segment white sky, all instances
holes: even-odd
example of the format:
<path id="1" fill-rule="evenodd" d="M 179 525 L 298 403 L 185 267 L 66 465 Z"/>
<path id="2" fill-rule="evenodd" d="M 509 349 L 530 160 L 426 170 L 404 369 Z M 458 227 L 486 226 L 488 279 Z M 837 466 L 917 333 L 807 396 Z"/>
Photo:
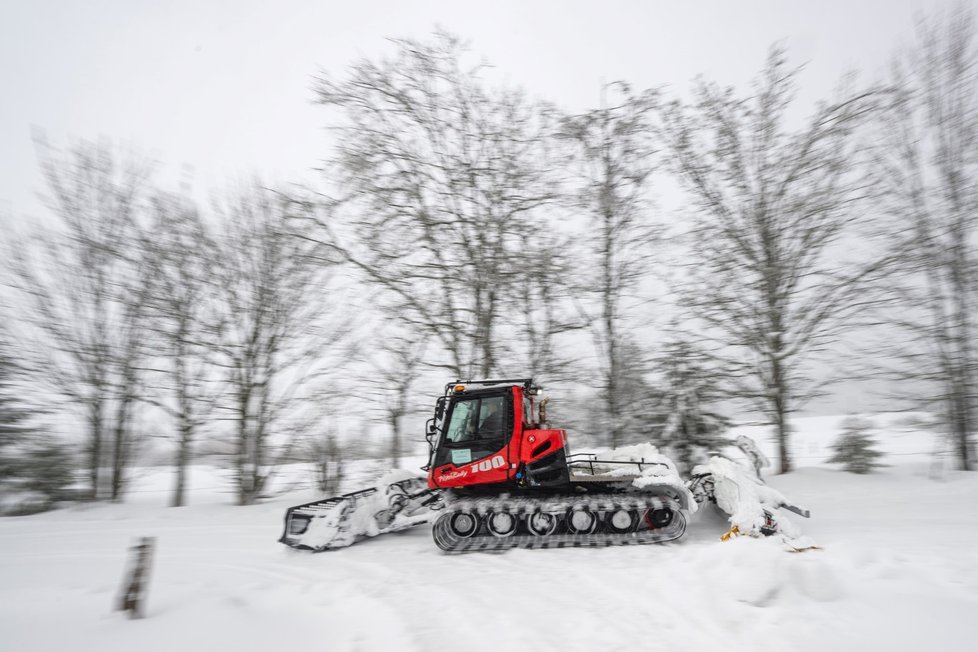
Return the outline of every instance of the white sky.
<path id="1" fill-rule="evenodd" d="M 314 179 L 310 169 L 326 156 L 325 110 L 312 104 L 311 77 L 321 68 L 341 75 L 350 60 L 391 50 L 385 37 L 428 35 L 437 24 L 470 40 L 474 51 L 485 56 L 505 79 L 572 111 L 595 105 L 600 82 L 624 79 L 639 87 L 666 85 L 684 88 L 697 73 L 741 87 L 761 66 L 768 46 L 776 40 L 786 40 L 794 63 L 807 63 L 801 97 L 803 107 L 828 93 L 843 72 L 854 67 L 874 76 L 900 41 L 911 36 L 914 13 L 940 5 L 926 0 L 712 1 L 612 2 L 453 2 L 199 1 L 195 2 L 2 0 L 0 14 L 0 217 L 23 219 L 43 211 L 36 195 L 41 187 L 30 130 L 40 127 L 57 146 L 76 138 L 108 137 L 128 142 L 160 160 L 166 177 L 184 176 L 189 165 L 196 189 L 224 186 L 226 179 L 255 172 L 276 180 Z"/>

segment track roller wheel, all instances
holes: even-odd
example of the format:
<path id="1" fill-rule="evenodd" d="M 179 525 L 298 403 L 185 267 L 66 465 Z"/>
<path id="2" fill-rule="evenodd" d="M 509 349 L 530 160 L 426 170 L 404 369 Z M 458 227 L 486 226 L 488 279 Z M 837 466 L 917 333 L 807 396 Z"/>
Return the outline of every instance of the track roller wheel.
<path id="1" fill-rule="evenodd" d="M 492 511 L 485 518 L 487 528 L 491 534 L 497 537 L 507 537 L 513 535 L 516 531 L 518 523 L 518 519 L 511 513 L 504 511 Z"/>
<path id="2" fill-rule="evenodd" d="M 468 538 L 476 534 L 479 528 L 480 522 L 480 517 L 475 513 L 467 511 L 461 511 L 452 515 L 449 521 L 449 528 L 454 535 L 460 538 Z"/>
<path id="3" fill-rule="evenodd" d="M 568 510 L 566 517 L 567 528 L 571 533 L 578 534 L 590 534 L 594 532 L 598 523 L 598 516 L 587 508 L 579 509 L 572 508 Z"/>
<path id="4" fill-rule="evenodd" d="M 606 513 L 604 521 L 606 526 L 609 531 L 617 534 L 623 534 L 635 531 L 640 520 L 639 513 L 633 510 L 629 510 L 622 508 L 618 508 Z"/>
<path id="5" fill-rule="evenodd" d="M 674 516 L 673 510 L 666 508 L 659 509 L 649 510 L 646 515 L 646 522 L 650 529 L 662 528 L 671 524 Z"/>
<path id="6" fill-rule="evenodd" d="M 526 520 L 527 530 L 532 534 L 536 536 L 548 536 L 554 533 L 557 528 L 558 520 L 556 516 L 552 514 L 544 512 L 536 512 L 527 516 Z"/>

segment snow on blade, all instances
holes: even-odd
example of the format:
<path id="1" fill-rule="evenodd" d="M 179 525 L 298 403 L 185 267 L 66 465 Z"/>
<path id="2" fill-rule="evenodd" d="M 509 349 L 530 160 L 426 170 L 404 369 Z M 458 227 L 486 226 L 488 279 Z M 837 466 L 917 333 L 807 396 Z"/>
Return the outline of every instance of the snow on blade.
<path id="1" fill-rule="evenodd" d="M 326 510 L 308 509 L 313 516 L 306 531 L 296 538 L 296 543 L 313 549 L 336 548 L 348 546 L 363 538 L 371 537 L 405 528 L 426 520 L 425 516 L 410 517 L 399 515 L 391 523 L 379 523 L 376 517 L 390 507 L 392 494 L 402 492 L 395 484 L 409 480 L 416 480 L 419 488 L 424 485 L 424 478 L 415 472 L 395 468 L 387 473 L 376 482 L 371 493 L 361 495 L 349 494 L 335 505 Z"/>
<path id="2" fill-rule="evenodd" d="M 654 485 L 666 486 L 674 489 L 684 496 L 686 505 L 690 514 L 695 513 L 698 506 L 672 460 L 659 452 L 657 447 L 650 443 L 642 443 L 615 448 L 601 448 L 586 452 L 593 460 L 612 462 L 637 462 L 643 464 L 642 469 L 632 481 L 632 486 L 640 490 Z M 612 466 L 602 467 L 600 463 L 594 463 L 595 475 L 605 477 L 631 477 L 636 475 L 636 468 L 628 466 Z"/>

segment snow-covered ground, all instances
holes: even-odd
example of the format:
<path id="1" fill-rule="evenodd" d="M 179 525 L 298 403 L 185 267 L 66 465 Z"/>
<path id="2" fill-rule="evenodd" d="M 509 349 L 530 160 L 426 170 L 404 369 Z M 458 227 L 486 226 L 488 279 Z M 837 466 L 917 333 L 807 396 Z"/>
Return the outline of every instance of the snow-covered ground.
<path id="1" fill-rule="evenodd" d="M 126 504 L 77 507 L 31 517 L 0 518 L 0 651 L 235 651 L 558 650 L 876 650 L 969 649 L 978 631 L 973 617 L 978 611 L 978 474 L 961 474 L 934 465 L 927 454 L 935 449 L 933 435 L 884 421 L 882 448 L 897 453 L 884 460 L 893 466 L 870 476 L 853 476 L 823 464 L 839 418 L 798 419 L 798 472 L 768 479 L 773 487 L 813 511 L 811 520 L 788 516 L 823 549 L 793 555 L 767 539 L 717 540 L 728 525 L 716 511 L 700 510 L 679 543 L 605 549 L 515 550 L 500 554 L 444 555 L 432 543 L 429 525 L 361 543 L 348 549 L 315 555 L 294 551 L 277 543 L 285 507 L 319 496 L 300 490 L 257 507 L 234 507 L 221 471 L 207 467 L 194 468 L 190 507 L 165 508 L 171 477 L 166 468 L 143 472 Z M 132 621 L 112 611 L 125 567 L 127 548 L 140 536 L 157 536 L 146 619 Z M 349 483 L 363 483 L 380 468 L 366 464 Z M 759 429 L 739 429 L 761 440 Z"/>

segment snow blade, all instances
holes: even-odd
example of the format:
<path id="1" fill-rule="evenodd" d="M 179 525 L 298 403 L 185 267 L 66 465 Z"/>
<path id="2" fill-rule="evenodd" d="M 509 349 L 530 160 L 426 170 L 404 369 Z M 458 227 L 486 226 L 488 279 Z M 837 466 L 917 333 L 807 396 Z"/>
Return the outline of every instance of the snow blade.
<path id="1" fill-rule="evenodd" d="M 428 506 L 436 497 L 427 487 L 423 478 L 410 477 L 389 482 L 385 478 L 375 487 L 288 508 L 285 518 L 285 531 L 278 541 L 293 548 L 317 552 L 349 546 L 365 538 L 406 529 L 428 521 Z"/>

